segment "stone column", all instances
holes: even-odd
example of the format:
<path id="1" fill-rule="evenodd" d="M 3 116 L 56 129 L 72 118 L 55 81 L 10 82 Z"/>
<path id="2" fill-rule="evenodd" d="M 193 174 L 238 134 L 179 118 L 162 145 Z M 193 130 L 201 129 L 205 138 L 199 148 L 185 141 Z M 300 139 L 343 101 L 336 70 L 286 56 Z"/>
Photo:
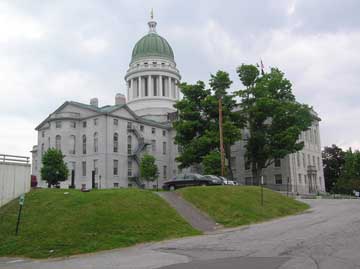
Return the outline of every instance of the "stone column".
<path id="1" fill-rule="evenodd" d="M 131 96 L 132 98 L 130 99 L 134 99 L 135 97 L 135 90 L 134 83 L 135 79 L 133 77 L 131 80 Z"/>
<path id="2" fill-rule="evenodd" d="M 169 75 L 168 80 L 168 97 L 172 98 L 171 93 L 171 78 Z"/>
<path id="3" fill-rule="evenodd" d="M 158 88 L 159 90 L 159 94 L 157 95 L 162 96 L 166 96 L 164 95 L 163 94 L 163 86 L 162 79 L 162 75 L 159 75 L 158 79 L 159 77 L 159 84 L 158 82 L 159 86 Z"/>
<path id="4" fill-rule="evenodd" d="M 153 96 L 153 79 L 152 75 L 149 75 L 149 82 L 150 86 L 148 90 L 149 96 Z"/>
<path id="5" fill-rule="evenodd" d="M 143 96 L 142 92 L 142 88 L 141 77 L 140 75 L 138 78 L 138 82 L 139 86 L 138 84 L 139 92 L 139 97 L 142 97 Z"/>

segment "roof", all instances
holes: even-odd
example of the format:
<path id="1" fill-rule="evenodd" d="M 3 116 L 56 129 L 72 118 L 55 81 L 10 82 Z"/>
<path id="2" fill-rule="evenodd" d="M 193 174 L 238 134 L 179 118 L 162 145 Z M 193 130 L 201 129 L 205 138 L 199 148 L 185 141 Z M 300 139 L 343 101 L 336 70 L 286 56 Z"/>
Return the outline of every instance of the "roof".
<path id="1" fill-rule="evenodd" d="M 138 60 L 143 58 L 154 57 L 158 57 L 174 61 L 174 54 L 172 49 L 166 39 L 154 32 L 150 32 L 139 40 L 135 45 L 133 50 L 132 55 L 131 63 Z"/>
<path id="2" fill-rule="evenodd" d="M 73 105 L 84 109 L 88 109 L 92 111 L 94 111 L 100 114 L 104 114 L 107 115 L 121 108 L 125 109 L 126 110 L 133 116 L 135 120 L 142 123 L 151 125 L 163 128 L 168 128 L 172 126 L 167 123 L 162 123 L 147 119 L 145 119 L 139 116 L 128 107 L 127 104 L 115 105 L 108 105 L 101 107 L 96 107 L 92 105 L 82 103 L 74 101 L 66 101 L 57 109 L 52 113 L 35 128 L 35 130 L 39 130 L 42 126 L 50 120 L 57 120 L 51 118 L 51 115 L 60 111 L 67 105 Z"/>

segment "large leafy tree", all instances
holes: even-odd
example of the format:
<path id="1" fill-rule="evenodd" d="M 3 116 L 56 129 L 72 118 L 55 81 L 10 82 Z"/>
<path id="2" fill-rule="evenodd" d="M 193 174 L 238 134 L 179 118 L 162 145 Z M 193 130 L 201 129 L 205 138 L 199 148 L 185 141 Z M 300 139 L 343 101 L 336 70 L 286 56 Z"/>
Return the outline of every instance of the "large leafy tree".
<path id="1" fill-rule="evenodd" d="M 212 151 L 203 158 L 203 163 L 202 161 L 203 166 L 204 174 L 218 175 L 219 177 L 221 174 L 221 156 L 219 151 Z"/>
<path id="2" fill-rule="evenodd" d="M 325 185 L 327 191 L 331 191 L 333 187 L 336 182 L 340 177 L 344 168 L 345 160 L 345 153 L 342 149 L 335 145 L 330 146 L 332 147 L 325 147 L 323 151 L 322 152 L 322 157 L 324 169 L 324 173 Z"/>
<path id="3" fill-rule="evenodd" d="M 241 99 L 240 108 L 241 115 L 246 119 L 249 136 L 247 140 L 245 156 L 251 164 L 253 177 L 255 183 L 259 183 L 262 170 L 270 165 L 278 158 L 283 158 L 288 154 L 293 153 L 302 149 L 304 144 L 298 140 L 300 133 L 306 130 L 310 127 L 313 120 L 310 107 L 304 104 L 297 102 L 292 92 L 292 86 L 289 80 L 286 79 L 283 72 L 276 68 L 272 68 L 268 73 L 260 72 L 256 66 L 243 64 L 237 70 L 239 77 L 245 88 L 237 92 Z"/>
<path id="4" fill-rule="evenodd" d="M 69 174 L 69 171 L 64 160 L 64 156 L 60 150 L 52 148 L 51 148 L 46 151 L 42 157 L 42 161 L 41 176 L 42 180 L 44 180 L 48 183 L 49 187 L 52 185 L 57 185 L 59 182 L 68 180 L 67 179 Z"/>
<path id="5" fill-rule="evenodd" d="M 215 75 L 211 75 L 209 84 L 210 88 L 206 89 L 204 82 L 199 81 L 195 84 L 181 83 L 180 88 L 183 95 L 182 100 L 178 101 L 175 106 L 178 111 L 178 119 L 173 125 L 176 131 L 175 141 L 181 148 L 177 161 L 180 163 L 179 167 L 183 168 L 202 163 L 205 156 L 211 153 L 215 150 L 219 150 L 219 120 L 218 101 L 221 96 L 223 111 L 223 131 L 225 154 L 227 159 L 230 160 L 230 146 L 241 138 L 242 119 L 239 113 L 234 112 L 236 105 L 235 96 L 227 92 L 232 82 L 229 78 L 228 72 L 218 71 Z"/>
<path id="6" fill-rule="evenodd" d="M 140 162 L 140 177 L 143 179 L 148 183 L 153 181 L 157 179 L 158 175 L 158 169 L 156 164 L 155 163 L 155 157 L 151 155 L 147 154 L 144 154 Z"/>
<path id="7" fill-rule="evenodd" d="M 360 191 L 360 151 L 353 151 L 351 148 L 345 152 L 344 155 L 343 165 L 340 173 L 340 177 L 336 181 L 334 187 L 334 191 L 340 193 L 349 194 L 353 194 L 353 190 Z"/>

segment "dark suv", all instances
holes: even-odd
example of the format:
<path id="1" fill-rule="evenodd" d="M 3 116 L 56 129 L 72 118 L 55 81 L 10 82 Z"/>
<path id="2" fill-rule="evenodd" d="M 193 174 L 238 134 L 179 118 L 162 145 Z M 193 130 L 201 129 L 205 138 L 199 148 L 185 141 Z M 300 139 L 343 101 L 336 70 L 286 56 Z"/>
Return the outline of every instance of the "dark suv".
<path id="1" fill-rule="evenodd" d="M 193 186 L 201 186 L 218 185 L 222 185 L 221 180 L 216 180 L 215 178 L 207 177 L 204 176 L 199 174 L 187 173 L 189 174 L 180 174 L 175 177 L 171 180 L 170 181 L 166 181 L 163 185 L 163 189 L 166 190 L 174 190 L 178 188 Z"/>

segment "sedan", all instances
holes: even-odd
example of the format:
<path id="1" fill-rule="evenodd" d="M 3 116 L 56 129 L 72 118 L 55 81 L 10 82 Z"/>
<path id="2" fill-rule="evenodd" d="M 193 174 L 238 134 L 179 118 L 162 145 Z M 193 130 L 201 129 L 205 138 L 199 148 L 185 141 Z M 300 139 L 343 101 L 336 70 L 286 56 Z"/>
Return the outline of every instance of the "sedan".
<path id="1" fill-rule="evenodd" d="M 220 185 L 222 184 L 220 180 L 218 179 L 205 176 L 198 174 L 191 173 L 187 174 L 182 174 L 178 175 L 170 181 L 166 181 L 163 185 L 163 189 L 166 190 L 170 190 L 172 191 L 179 188 L 193 186 L 205 186 L 216 185 Z"/>

